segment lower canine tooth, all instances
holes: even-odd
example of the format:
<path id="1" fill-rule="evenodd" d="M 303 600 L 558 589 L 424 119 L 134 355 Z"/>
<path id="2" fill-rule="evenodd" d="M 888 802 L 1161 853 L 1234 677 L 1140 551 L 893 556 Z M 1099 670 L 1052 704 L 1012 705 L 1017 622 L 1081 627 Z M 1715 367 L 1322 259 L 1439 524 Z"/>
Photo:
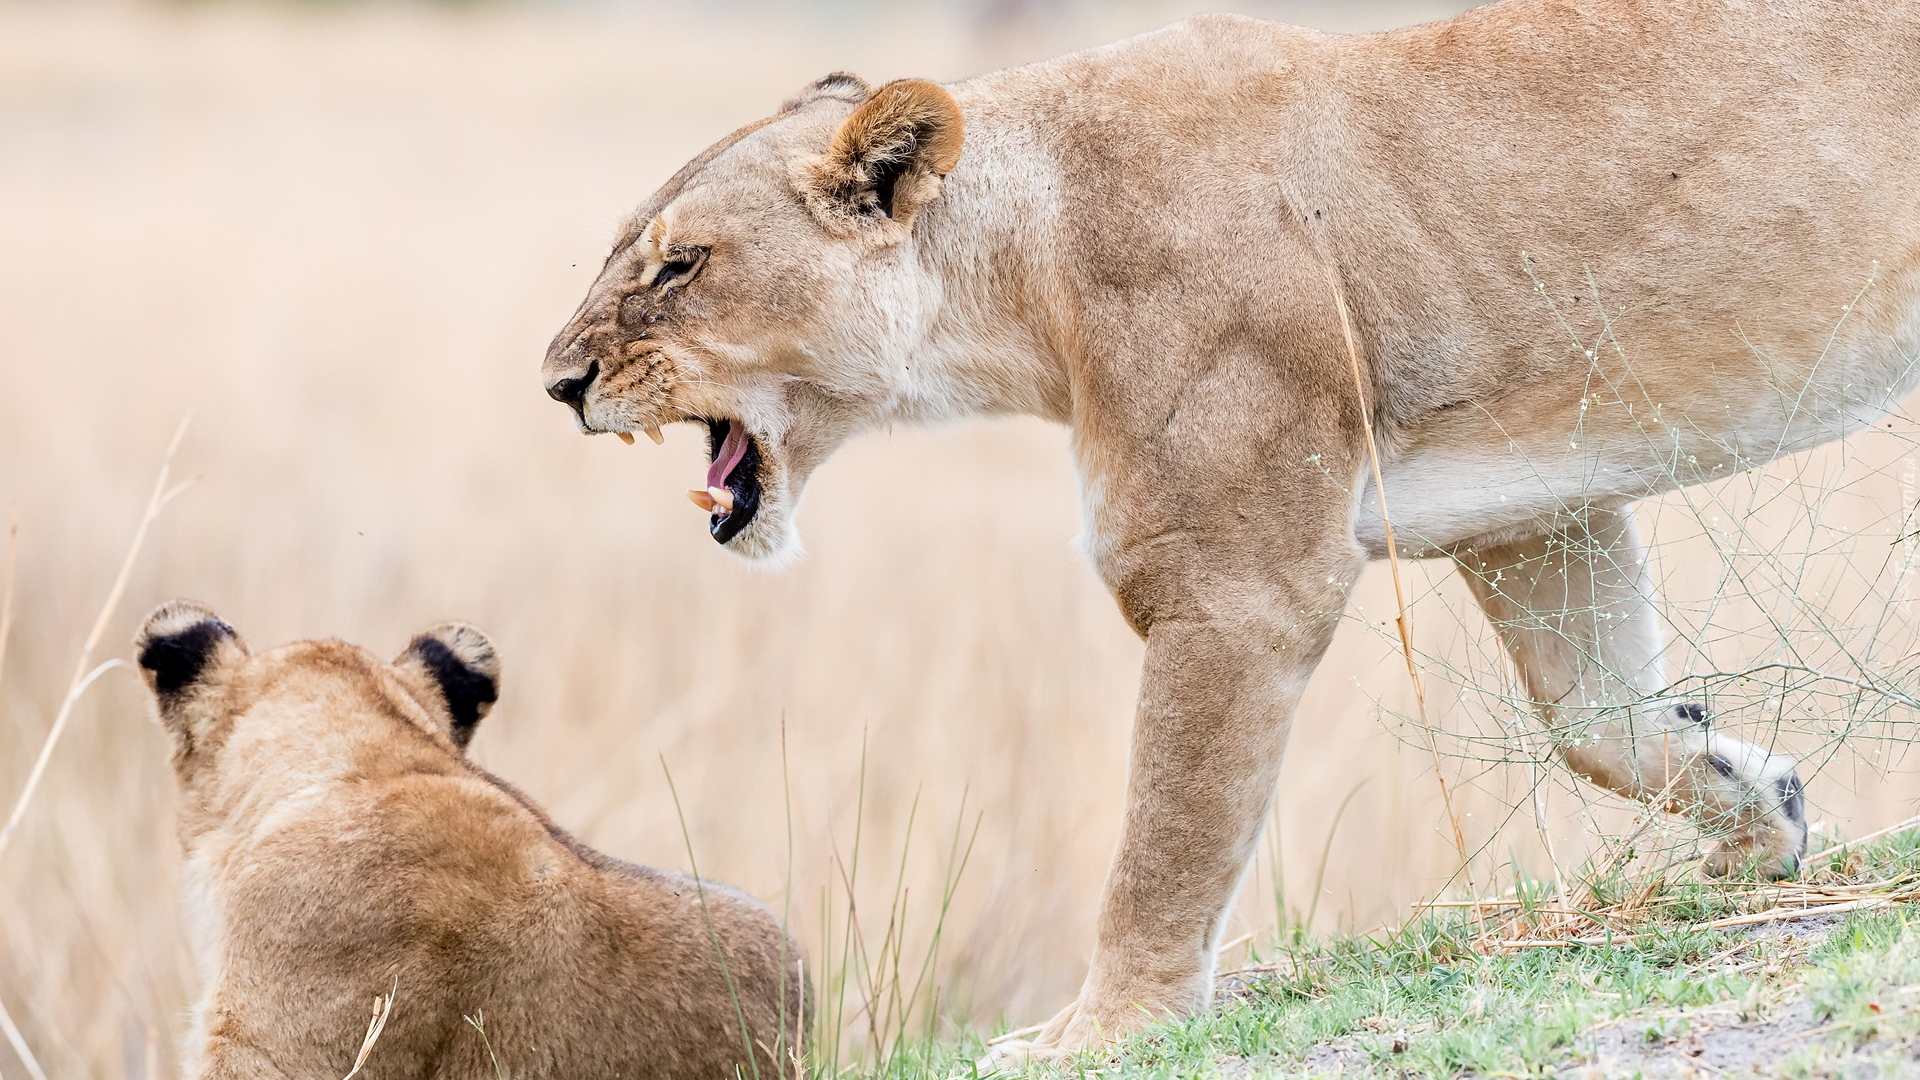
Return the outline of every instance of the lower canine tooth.
<path id="1" fill-rule="evenodd" d="M 635 441 L 631 433 L 622 431 L 614 433 L 625 445 L 633 445 Z"/>
<path id="2" fill-rule="evenodd" d="M 658 426 L 644 428 L 645 434 L 657 445 L 664 445 L 664 436 Z"/>
<path id="3" fill-rule="evenodd" d="M 688 489 L 687 494 L 688 498 L 699 508 L 709 513 L 715 512 L 715 501 L 707 491 L 699 489 Z"/>
<path id="4" fill-rule="evenodd" d="M 731 513 L 734 508 L 734 498 L 730 490 L 718 487 L 709 487 L 706 493 L 716 505 L 726 512 Z"/>

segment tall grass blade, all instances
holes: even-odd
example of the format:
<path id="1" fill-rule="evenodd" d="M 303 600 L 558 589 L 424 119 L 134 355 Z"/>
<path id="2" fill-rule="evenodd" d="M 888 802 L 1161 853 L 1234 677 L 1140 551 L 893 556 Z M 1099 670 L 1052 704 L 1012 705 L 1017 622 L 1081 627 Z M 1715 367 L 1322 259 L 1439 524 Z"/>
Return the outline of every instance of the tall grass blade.
<path id="1" fill-rule="evenodd" d="M 663 754 L 660 761 L 679 820 L 698 900 L 711 944 L 739 1024 L 741 1038 L 754 1079 L 759 1080 L 758 1057 L 732 974 L 705 895 L 703 880 L 699 873 L 690 834 L 675 785 Z"/>
<path id="2" fill-rule="evenodd" d="M 92 657 L 124 593 L 149 528 L 170 500 L 193 481 L 169 489 L 168 483 L 172 461 L 189 425 L 190 417 L 183 417 L 165 453 L 150 499 L 137 527 L 118 574 L 83 646 L 71 682 L 26 783 L 0 832 L 0 856 L 4 856 L 21 820 L 37 789 L 79 697 L 95 678 L 116 666 L 129 666 L 119 661 L 111 661 L 88 673 Z"/>
<path id="3" fill-rule="evenodd" d="M 1324 270 L 1334 298 L 1359 400 L 1359 409 L 1384 532 L 1387 555 L 1397 608 L 1396 626 L 1421 725 L 1426 733 L 1437 782 L 1464 874 L 1472 891 L 1470 857 L 1464 835 L 1441 764 L 1433 727 L 1428 717 L 1424 687 L 1412 644 L 1410 615 L 1397 554 L 1397 546 L 1386 500 L 1376 441 L 1371 420 L 1371 396 L 1367 393 L 1344 292 L 1333 266 L 1325 265 Z"/>

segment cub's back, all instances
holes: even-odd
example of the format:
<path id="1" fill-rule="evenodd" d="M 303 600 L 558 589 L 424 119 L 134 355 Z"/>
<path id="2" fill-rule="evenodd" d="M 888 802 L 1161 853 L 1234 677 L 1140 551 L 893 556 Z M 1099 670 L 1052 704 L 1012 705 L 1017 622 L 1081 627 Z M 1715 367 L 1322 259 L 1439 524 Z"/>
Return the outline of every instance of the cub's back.
<path id="1" fill-rule="evenodd" d="M 301 980 L 323 985 L 366 983 L 345 1008 L 314 1000 L 314 1041 L 337 1048 L 364 1018 L 364 999 L 397 985 L 397 1003 L 381 1037 L 378 1057 L 403 1076 L 469 1077 L 491 1074 L 487 1047 L 509 1075 L 585 1078 L 721 1076 L 754 1072 L 745 1048 L 754 1045 L 761 1071 L 770 1068 L 766 1047 L 792 1048 L 804 1035 L 804 980 L 797 947 L 768 909 L 733 888 L 610 859 L 569 836 L 512 786 L 462 762 L 461 767 L 343 788 L 340 797 L 258 845 L 262 894 L 232 896 L 229 901 L 260 915 L 251 928 L 232 926 L 271 967 L 305 968 Z M 741 1039 L 742 1014 L 752 1041 Z"/>

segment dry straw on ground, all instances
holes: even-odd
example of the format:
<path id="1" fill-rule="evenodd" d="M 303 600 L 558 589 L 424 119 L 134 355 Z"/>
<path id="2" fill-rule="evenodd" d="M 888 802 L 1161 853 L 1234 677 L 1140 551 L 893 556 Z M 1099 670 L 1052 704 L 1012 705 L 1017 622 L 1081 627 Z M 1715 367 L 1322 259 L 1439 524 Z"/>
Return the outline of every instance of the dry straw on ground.
<path id="1" fill-rule="evenodd" d="M 818 969 L 848 972 L 838 1020 L 855 1042 L 884 1039 L 914 1002 L 984 1020 L 1040 1020 L 1076 989 L 1116 828 L 1139 649 L 1070 545 L 1078 517 L 1063 432 L 1013 422 L 867 436 L 817 477 L 800 521 L 814 553 L 789 573 L 759 573 L 717 550 L 678 493 L 702 469 L 700 439 L 676 429 L 663 449 L 578 438 L 536 385 L 538 355 L 585 288 L 617 218 L 690 154 L 826 70 L 954 78 L 982 65 L 964 15 L 928 10 L 732 15 L 701 9 L 156 6 L 0 4 L 0 497 L 20 504 L 19 584 L 0 694 L 0 803 L 24 786 L 174 422 L 195 414 L 176 471 L 205 478 L 156 524 L 102 649 L 127 641 L 142 610 L 175 594 L 209 601 L 258 645 L 332 634 L 387 651 L 440 618 L 466 618 L 488 629 L 505 657 L 505 692 L 474 751 L 588 841 L 623 858 L 702 869 L 788 909 Z M 1916 648 L 1906 610 L 1913 461 L 1905 427 L 1646 510 L 1688 670 L 1748 673 L 1704 682 L 1733 724 L 1785 701 L 1780 729 L 1825 755 L 1809 792 L 1820 815 L 1866 827 L 1910 814 L 1911 776 L 1883 780 L 1895 742 L 1833 737 L 1911 718 L 1887 697 L 1782 668 L 1758 684 L 1784 628 L 1834 628 L 1882 664 Z M 0 999 L 51 1076 L 169 1073 L 196 979 L 179 883 L 166 745 L 134 680 L 109 674 L 77 706 L 0 870 Z M 1397 919 L 1459 870 L 1394 631 L 1392 589 L 1373 573 L 1302 707 L 1271 834 L 1227 936 L 1265 933 L 1276 913 L 1366 926 Z M 1516 710 L 1496 646 L 1445 565 L 1408 566 L 1435 742 L 1476 867 L 1516 858 L 1541 870 L 1544 834 L 1571 867 L 1635 816 L 1566 784 Z M 1071 30 L 1089 43 L 1155 24 L 1170 11 L 1127 8 Z M 1807 670 L 1862 674 L 1809 644 Z M 683 836 L 658 762 L 670 763 L 688 822 Z M 1407 4 L 1377 19 L 1430 17 L 1449 5 Z M 1533 822 L 1532 775 L 1546 783 L 1540 828 Z M 1307 13 L 1352 27 L 1352 7 Z M 26 1071 L 0 1048 L 0 1075 Z M 845 900 L 860 897 L 857 941 Z"/>

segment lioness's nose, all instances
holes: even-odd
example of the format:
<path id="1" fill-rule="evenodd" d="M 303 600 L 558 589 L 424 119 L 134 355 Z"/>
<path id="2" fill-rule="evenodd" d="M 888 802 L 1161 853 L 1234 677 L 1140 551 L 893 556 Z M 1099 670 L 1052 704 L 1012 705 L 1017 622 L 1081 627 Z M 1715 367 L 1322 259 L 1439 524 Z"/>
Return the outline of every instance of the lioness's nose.
<path id="1" fill-rule="evenodd" d="M 582 407 L 587 390 L 598 374 L 597 360 L 590 363 L 584 375 L 561 377 L 548 383 L 546 390 L 550 397 L 577 410 Z"/>

